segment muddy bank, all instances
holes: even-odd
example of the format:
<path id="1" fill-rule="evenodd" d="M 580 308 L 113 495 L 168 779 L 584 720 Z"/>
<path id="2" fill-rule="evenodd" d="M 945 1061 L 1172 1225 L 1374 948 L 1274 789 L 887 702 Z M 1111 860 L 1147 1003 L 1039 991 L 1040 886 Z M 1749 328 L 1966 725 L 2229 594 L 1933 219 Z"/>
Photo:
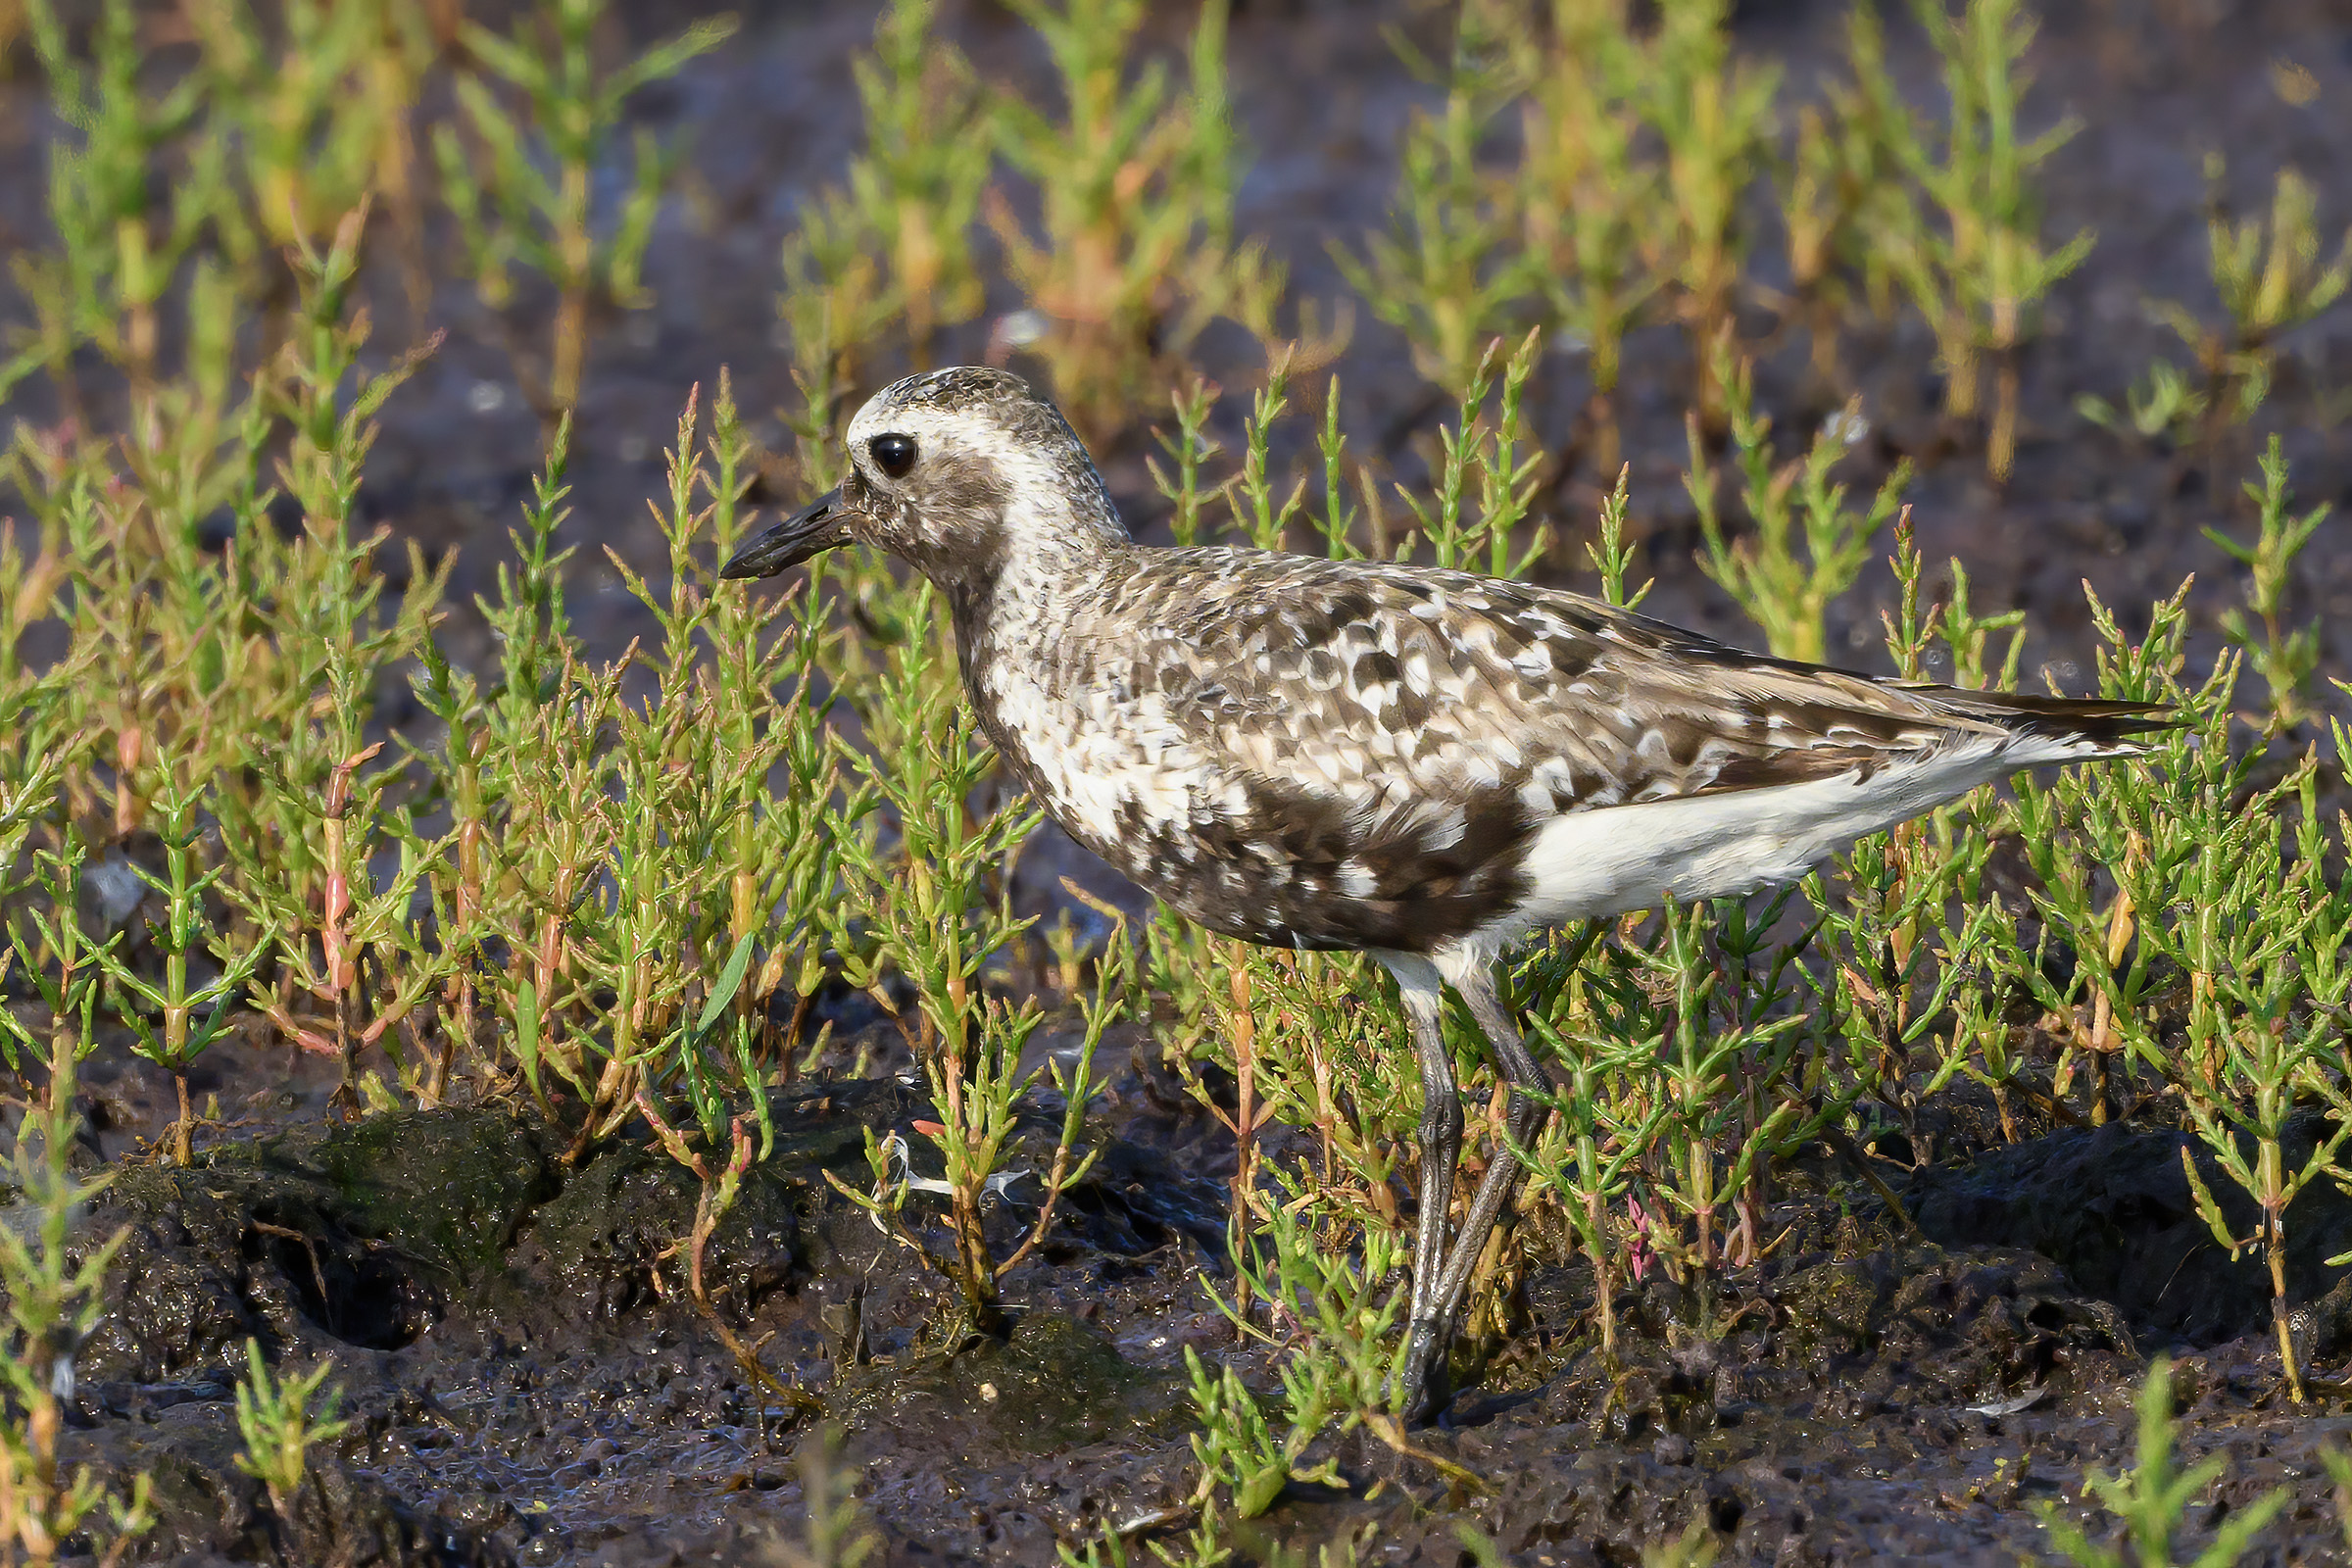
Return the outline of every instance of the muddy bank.
<path id="1" fill-rule="evenodd" d="M 2285 1483 L 2297 1497 L 2265 1538 L 2271 1560 L 2322 1561 L 2342 1543 L 2317 1449 L 2352 1439 L 2343 1401 L 2286 1405 L 2260 1281 L 2193 1245 L 2175 1134 L 2124 1127 L 2050 1136 L 1915 1178 L 1903 1191 L 1921 1235 L 1853 1197 L 1791 1200 L 1773 1215 L 1778 1250 L 1700 1297 L 1655 1274 L 1620 1291 L 1626 1363 L 1612 1373 L 1590 1343 L 1591 1276 L 1576 1262 L 1530 1275 L 1511 1338 L 1422 1447 L 1484 1481 L 1482 1494 L 1357 1432 L 1309 1455 L 1336 1459 L 1348 1488 L 1296 1487 L 1241 1539 L 1261 1559 L 1279 1544 L 1377 1537 L 1376 1562 L 1459 1563 L 1463 1523 L 1526 1564 L 1622 1562 L 1698 1521 L 1735 1563 L 1844 1562 L 1899 1552 L 1940 1562 L 2013 1562 L 2040 1540 L 2039 1503 L 2073 1503 L 2084 1466 L 2128 1463 L 2132 1397 L 2150 1351 L 2181 1354 L 2182 1452 L 2228 1451 L 2231 1477 L 2191 1525 Z M 127 1228 L 103 1323 L 82 1355 L 69 1459 L 153 1475 L 163 1522 L 139 1552 L 152 1562 L 635 1564 L 757 1560 L 803 1530 L 798 1453 L 814 1423 L 760 1395 L 682 1300 L 667 1248 L 691 1223 L 692 1183 L 661 1153 L 623 1141 L 565 1170 L 560 1136 L 499 1108 L 397 1114 L 216 1147 L 192 1170 L 129 1167 L 90 1212 L 92 1232 Z M 823 1180 L 864 1181 L 863 1133 L 906 1125 L 925 1108 L 893 1083 L 838 1085 L 778 1103 L 781 1147 L 712 1243 L 724 1310 L 846 1430 L 863 1511 L 897 1562 L 1052 1562 L 1057 1544 L 1155 1512 L 1180 1520 L 1194 1481 L 1183 1348 L 1234 1361 L 1261 1391 L 1276 1384 L 1266 1355 L 1238 1348 L 1200 1283 L 1222 1242 L 1221 1150 L 1181 1118 L 1130 1113 L 1037 1258 L 1010 1277 L 1011 1338 L 943 1347 L 926 1334 L 940 1287 Z M 316 1481 L 281 1519 L 236 1468 L 231 1388 L 248 1335 L 282 1366 L 329 1361 L 357 1426 L 317 1456 Z M 2352 1204 L 2299 1208 L 2298 1256 L 2352 1247 Z M 2312 1346 L 2325 1372 L 2351 1349 L 2333 1297 L 2317 1306 Z"/>
<path id="2" fill-rule="evenodd" d="M 124 1229 L 103 1322 L 80 1357 L 74 1454 L 120 1474 L 152 1469 L 164 1519 L 141 1560 L 568 1562 L 615 1532 L 692 1522 L 739 1493 L 763 1498 L 791 1477 L 796 1412 L 761 1399 L 689 1308 L 668 1299 L 680 1272 L 668 1249 L 692 1225 L 694 1182 L 659 1152 L 622 1142 L 566 1170 L 558 1155 L 567 1140 L 500 1109 L 397 1114 L 213 1148 L 191 1171 L 148 1163 L 124 1169 L 88 1215 L 91 1235 Z M 1119 1145 L 1072 1198 L 1038 1267 L 1013 1340 L 943 1360 L 918 1347 L 936 1283 L 823 1183 L 824 1171 L 864 1182 L 863 1132 L 905 1125 L 925 1108 L 891 1084 L 853 1084 L 779 1103 L 780 1145 L 713 1239 L 708 1263 L 721 1298 L 778 1374 L 820 1391 L 850 1433 L 932 1431 L 961 1455 L 977 1434 L 989 1454 L 1026 1455 L 1113 1441 L 1181 1441 L 1185 1406 L 1165 1354 L 1129 1359 L 1117 1339 L 1195 1306 L 1178 1289 L 1221 1233 L 1223 1191 L 1140 1144 Z M 322 1458 L 322 1484 L 291 1522 L 270 1520 L 257 1485 L 235 1472 L 231 1387 L 250 1335 L 280 1364 L 330 1362 L 359 1427 Z"/>

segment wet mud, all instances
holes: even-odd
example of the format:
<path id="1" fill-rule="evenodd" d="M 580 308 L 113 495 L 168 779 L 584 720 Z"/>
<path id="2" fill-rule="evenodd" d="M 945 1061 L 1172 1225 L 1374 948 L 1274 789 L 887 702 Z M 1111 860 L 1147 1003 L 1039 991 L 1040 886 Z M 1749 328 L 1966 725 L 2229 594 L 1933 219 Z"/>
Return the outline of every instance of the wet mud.
<path id="1" fill-rule="evenodd" d="M 1233 1364 L 1263 1393 L 1279 1375 L 1215 1310 L 1231 1146 L 1206 1114 L 1170 1114 L 1134 1069 L 1118 1075 L 1095 1130 L 1107 1153 L 1069 1199 L 1040 1251 L 1006 1280 L 1010 1332 L 942 1343 L 943 1285 L 824 1180 L 865 1183 L 864 1135 L 907 1130 L 929 1107 L 893 1081 L 821 1085 L 776 1098 L 779 1147 L 711 1242 L 719 1306 L 778 1377 L 814 1396 L 822 1414 L 756 1387 L 682 1298 L 674 1241 L 692 1225 L 693 1180 L 659 1151 L 624 1139 L 566 1168 L 564 1135 L 503 1107 L 393 1113 L 212 1145 L 192 1170 L 133 1162 L 91 1207 L 89 1235 L 125 1231 L 101 1326 L 81 1354 L 66 1456 L 118 1478 L 150 1473 L 162 1520 L 140 1562 L 630 1564 L 791 1562 L 805 1531 L 799 1454 L 823 1420 L 842 1429 L 863 1517 L 894 1563 L 1043 1563 L 1110 1523 L 1183 1527 L 1195 1481 L 1184 1350 Z M 2083 1469 L 2131 1462 L 2134 1396 L 2151 1353 L 2177 1355 L 2182 1459 L 2227 1453 L 2229 1480 L 2190 1514 L 2194 1534 L 2281 1484 L 2294 1494 L 2255 1561 L 2339 1561 L 2344 1544 L 2319 1448 L 2352 1442 L 2352 1407 L 2328 1380 L 2352 1358 L 2352 1292 L 2324 1290 L 2323 1258 L 2352 1247 L 2352 1203 L 2328 1197 L 2297 1210 L 2296 1254 L 2315 1401 L 2286 1402 L 2262 1274 L 2198 1238 L 2176 1131 L 2122 1125 L 2056 1132 L 1889 1181 L 1903 1213 L 1836 1172 L 1773 1209 L 1767 1259 L 1695 1292 L 1650 1271 L 1618 1287 L 1621 1364 L 1607 1367 L 1592 1341 L 1592 1278 L 1582 1264 L 1535 1270 L 1515 1294 L 1510 1334 L 1409 1458 L 1361 1431 L 1317 1445 L 1346 1486 L 1295 1486 L 1238 1537 L 1250 1557 L 1353 1539 L 1362 1562 L 1461 1564 L 1468 1525 L 1515 1564 L 1619 1564 L 1698 1525 L 1733 1563 L 2012 1562 L 2038 1549 L 2041 1506 L 2076 1507 Z M 281 1517 L 240 1471 L 231 1389 L 250 1336 L 280 1365 L 331 1364 L 354 1429 L 315 1452 L 313 1478 Z M 1015 1189 L 992 1219 L 1006 1241 L 1030 1221 Z"/>

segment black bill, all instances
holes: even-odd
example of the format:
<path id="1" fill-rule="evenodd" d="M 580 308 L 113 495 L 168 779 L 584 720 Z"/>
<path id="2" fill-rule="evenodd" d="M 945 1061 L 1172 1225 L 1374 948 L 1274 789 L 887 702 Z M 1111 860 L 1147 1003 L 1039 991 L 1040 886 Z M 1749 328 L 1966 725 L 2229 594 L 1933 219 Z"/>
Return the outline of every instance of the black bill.
<path id="1" fill-rule="evenodd" d="M 838 488 L 741 544 L 721 569 L 721 576 L 732 580 L 774 576 L 825 550 L 851 543 L 853 537 L 848 520 L 855 514 L 844 508 Z"/>

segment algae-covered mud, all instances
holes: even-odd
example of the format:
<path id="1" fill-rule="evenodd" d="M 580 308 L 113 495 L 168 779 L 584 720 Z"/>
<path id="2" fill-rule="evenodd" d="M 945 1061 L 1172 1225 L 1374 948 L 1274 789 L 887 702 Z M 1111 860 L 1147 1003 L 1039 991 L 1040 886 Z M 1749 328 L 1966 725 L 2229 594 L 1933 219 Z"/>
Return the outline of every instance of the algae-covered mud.
<path id="1" fill-rule="evenodd" d="M 1009 1333 L 940 1341 L 938 1283 L 823 1179 L 864 1180 L 864 1132 L 908 1131 L 929 1107 L 891 1083 L 848 1084 L 777 1100 L 783 1143 L 712 1242 L 727 1315 L 822 1412 L 756 1388 L 677 1294 L 671 1243 L 691 1225 L 694 1184 L 657 1151 L 623 1140 L 565 1169 L 561 1137 L 503 1108 L 407 1112 L 215 1145 L 194 1169 L 135 1165 L 90 1210 L 91 1230 L 127 1227 L 100 1328 L 80 1357 L 67 1459 L 153 1477 L 160 1521 L 134 1561 L 322 1563 L 754 1563 L 802 1561 L 804 1448 L 837 1423 L 862 1519 L 891 1562 L 1045 1562 L 1115 1525 L 1181 1536 L 1196 1489 L 1186 1347 L 1272 1387 L 1277 1359 L 1236 1342 L 1206 1292 L 1231 1286 L 1221 1261 L 1230 1144 L 1204 1110 L 1171 1116 L 1123 1069 L 1097 1127 L 1106 1150 L 1036 1256 L 1008 1280 Z M 2332 1389 L 2298 1410 L 2284 1399 L 2260 1271 L 2212 1248 L 2180 1164 L 2183 1134 L 2124 1125 L 2051 1132 L 1889 1181 L 1907 1221 L 1852 1183 L 1774 1208 L 1772 1256 L 1719 1278 L 1702 1303 L 1654 1273 L 1618 1290 L 1622 1365 L 1609 1369 L 1591 1346 L 1592 1275 L 1582 1266 L 1534 1271 L 1519 1286 L 1512 1339 L 1444 1427 L 1412 1434 L 1413 1458 L 1362 1434 L 1315 1448 L 1339 1485 L 1294 1486 L 1236 1539 L 1256 1555 L 1354 1539 L 1361 1561 L 1458 1564 L 1468 1524 L 1513 1563 L 1614 1563 L 1699 1522 L 1732 1562 L 2012 1562 L 2047 1548 L 2039 1508 L 2072 1502 L 2085 1468 L 2128 1469 L 2146 1355 L 2174 1350 L 2181 1457 L 2227 1456 L 2229 1484 L 2187 1518 L 2187 1542 L 2278 1485 L 2290 1489 L 2274 1560 L 2320 1560 L 2342 1540 L 2322 1450 L 2352 1436 Z M 237 1468 L 230 1390 L 249 1335 L 289 1364 L 330 1363 L 356 1426 L 312 1458 L 315 1483 L 282 1517 Z M 2304 1308 L 2305 1352 L 2316 1369 L 2352 1357 L 2352 1294 L 2337 1288 Z M 2298 1244 L 2298 1288 L 2322 1281 L 2319 1258 L 2352 1246 L 2352 1202 L 2317 1204 Z"/>
<path id="2" fill-rule="evenodd" d="M 2352 1563 L 2352 754 L 2351 9 L 2328 0 L 899 0 L 717 9 L 634 0 L 0 0 L 0 1562 L 1311 1568 L 2088 1563 L 2131 1528 L 2170 1544 L 2124 1562 Z M 1207 941 L 1029 811 L 962 710 L 945 602 L 859 551 L 757 587 L 716 576 L 741 540 L 838 485 L 849 414 L 902 373 L 963 362 L 1012 367 L 1068 410 L 1137 537 L 1462 564 L 1616 598 L 1750 651 L 1889 675 L 2176 708 L 2145 760 L 2009 783 L 1862 845 L 1801 890 L 1573 930 L 1510 956 L 1511 997 L 1559 1094 L 1516 1212 L 1480 1263 L 1442 1418 L 1395 1418 L 1424 1099 L 1395 990 L 1371 963 Z M 1507 1100 L 1455 1018 L 1469 1136 L 1456 1215 L 1498 1149 Z"/>

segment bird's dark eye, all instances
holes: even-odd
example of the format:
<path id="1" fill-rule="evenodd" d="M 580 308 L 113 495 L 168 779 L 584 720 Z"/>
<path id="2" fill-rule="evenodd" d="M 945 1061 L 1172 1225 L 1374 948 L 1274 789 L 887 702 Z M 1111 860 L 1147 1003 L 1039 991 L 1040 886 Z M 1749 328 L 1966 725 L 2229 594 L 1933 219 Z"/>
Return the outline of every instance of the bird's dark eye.
<path id="1" fill-rule="evenodd" d="M 909 472 L 915 462 L 917 453 L 916 443 L 911 437 L 897 433 L 886 433 L 873 437 L 867 445 L 875 464 L 890 478 L 903 478 Z"/>

